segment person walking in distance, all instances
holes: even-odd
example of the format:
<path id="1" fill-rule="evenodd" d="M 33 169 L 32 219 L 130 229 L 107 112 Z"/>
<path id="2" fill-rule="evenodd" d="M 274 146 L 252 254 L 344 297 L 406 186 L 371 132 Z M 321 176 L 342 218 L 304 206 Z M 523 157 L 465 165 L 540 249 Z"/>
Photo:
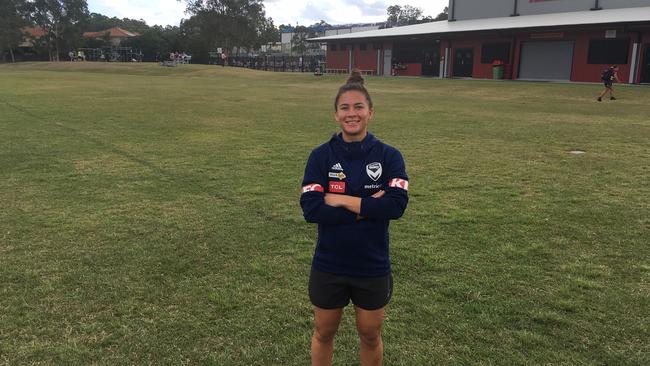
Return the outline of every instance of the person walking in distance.
<path id="1" fill-rule="evenodd" d="M 610 100 L 616 100 L 613 90 L 613 81 L 620 82 L 618 75 L 619 68 L 615 65 L 602 72 L 601 77 L 604 83 L 604 88 L 597 98 L 597 102 L 601 102 L 603 97 L 609 92 L 610 94 Z"/>
<path id="2" fill-rule="evenodd" d="M 362 366 L 381 365 L 383 357 L 383 344 L 381 332 L 386 307 L 392 295 L 393 282 L 389 252 L 388 233 L 389 221 L 402 217 L 408 202 L 409 180 L 402 155 L 397 149 L 382 142 L 367 131 L 374 114 L 373 103 L 359 71 L 355 70 L 346 83 L 340 87 L 334 103 L 334 117 L 340 129 L 330 140 L 312 151 L 306 165 L 300 202 L 306 222 L 318 223 L 318 237 L 309 280 L 309 296 L 314 312 L 314 330 L 311 342 L 311 361 L 314 366 L 331 365 L 334 351 L 334 340 L 345 308 L 351 301 L 354 305 L 356 326 L 360 341 L 360 362 Z"/>

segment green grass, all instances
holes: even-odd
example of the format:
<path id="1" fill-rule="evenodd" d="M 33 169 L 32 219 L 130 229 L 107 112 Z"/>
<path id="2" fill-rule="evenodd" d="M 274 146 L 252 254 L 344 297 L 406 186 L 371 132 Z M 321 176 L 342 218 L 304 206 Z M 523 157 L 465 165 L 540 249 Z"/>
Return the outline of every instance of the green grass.
<path id="1" fill-rule="evenodd" d="M 306 288 L 317 228 L 303 221 L 297 198 L 308 152 L 336 131 L 332 108 L 334 93 L 345 78 L 275 73 L 191 65 L 166 69 L 153 64 L 31 63 L 0 66 L 0 364 L 145 364 L 308 365 L 312 315 Z M 384 331 L 385 365 L 650 365 L 650 88 L 616 85 L 618 101 L 594 102 L 601 85 L 392 78 L 368 77 L 367 82 L 377 109 L 370 131 L 403 152 L 410 176 L 411 200 L 405 216 L 391 225 L 391 248 L 396 290 L 388 309 Z M 347 311 L 337 339 L 335 365 L 357 365 L 357 341 L 351 311 Z M 587 151 L 583 156 L 567 153 L 575 149 Z"/>

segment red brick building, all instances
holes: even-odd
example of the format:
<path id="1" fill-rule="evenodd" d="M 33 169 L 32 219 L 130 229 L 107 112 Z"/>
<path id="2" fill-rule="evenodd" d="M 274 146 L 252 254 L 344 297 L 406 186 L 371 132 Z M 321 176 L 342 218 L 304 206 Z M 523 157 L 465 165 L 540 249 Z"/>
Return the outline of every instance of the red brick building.
<path id="1" fill-rule="evenodd" d="M 472 0 L 450 0 L 450 20 L 364 32 L 317 38 L 312 40 L 328 44 L 326 69 L 342 71 L 358 68 L 372 74 L 379 75 L 493 78 L 493 63 L 503 64 L 503 78 L 527 80 L 561 80 L 587 82 L 600 81 L 600 72 L 611 65 L 619 65 L 621 83 L 650 83 L 650 0 L 619 0 L 615 8 L 602 8 L 596 0 L 596 7 L 574 11 L 560 11 L 551 9 L 543 0 L 514 1 L 514 13 L 501 17 L 464 19 L 453 11 Z M 525 11 L 530 15 L 516 13 L 518 4 Z M 533 8 L 536 6 L 548 6 L 546 10 Z M 555 6 L 562 2 L 545 1 Z M 623 7 L 627 1 L 630 7 Z"/>

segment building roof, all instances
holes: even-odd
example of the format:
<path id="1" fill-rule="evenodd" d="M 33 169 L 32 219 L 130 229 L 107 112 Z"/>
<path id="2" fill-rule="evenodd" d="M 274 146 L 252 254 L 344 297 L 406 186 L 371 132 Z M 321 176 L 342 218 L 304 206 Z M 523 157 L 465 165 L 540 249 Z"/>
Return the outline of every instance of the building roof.
<path id="1" fill-rule="evenodd" d="M 41 27 L 25 27 L 20 30 L 25 34 L 29 36 L 34 38 L 38 38 L 43 36 L 47 34 L 46 33 Z"/>
<path id="2" fill-rule="evenodd" d="M 97 32 L 84 32 L 82 36 L 89 38 L 100 38 L 104 36 L 108 32 L 110 38 L 115 38 L 120 37 L 118 38 L 133 37 L 140 35 L 135 32 L 130 32 L 118 27 L 114 27 L 109 29 Z"/>
<path id="3" fill-rule="evenodd" d="M 400 27 L 314 38 L 309 41 L 349 40 L 367 38 L 376 38 L 455 33 L 464 32 L 517 29 L 583 25 L 646 22 L 650 21 L 650 7 L 635 7 L 631 8 L 599 10 L 595 11 L 582 11 L 534 15 L 451 21 L 440 21 Z"/>
<path id="4" fill-rule="evenodd" d="M 39 27 L 24 27 L 20 29 L 24 37 L 18 46 L 20 47 L 29 48 L 34 47 L 35 40 L 39 39 L 39 38 L 47 35 L 43 28 Z"/>

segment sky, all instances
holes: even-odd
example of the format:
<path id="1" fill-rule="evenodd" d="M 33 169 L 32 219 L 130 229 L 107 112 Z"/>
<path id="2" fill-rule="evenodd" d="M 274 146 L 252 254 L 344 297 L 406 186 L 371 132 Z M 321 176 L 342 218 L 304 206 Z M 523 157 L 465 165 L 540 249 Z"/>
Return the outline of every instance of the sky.
<path id="1" fill-rule="evenodd" d="M 323 20 L 330 24 L 368 23 L 384 21 L 387 17 L 386 8 L 391 5 L 409 5 L 421 8 L 425 16 L 429 15 L 434 17 L 440 13 L 449 2 L 448 0 L 322 0 L 318 1 L 306 0 L 264 0 L 266 16 L 273 18 L 275 25 L 286 24 L 297 25 L 310 25 Z M 144 19 L 149 26 L 158 25 L 179 25 L 181 19 L 189 17 L 184 13 L 186 2 L 174 0 L 86 0 L 90 11 L 112 17 L 138 19 Z"/>

